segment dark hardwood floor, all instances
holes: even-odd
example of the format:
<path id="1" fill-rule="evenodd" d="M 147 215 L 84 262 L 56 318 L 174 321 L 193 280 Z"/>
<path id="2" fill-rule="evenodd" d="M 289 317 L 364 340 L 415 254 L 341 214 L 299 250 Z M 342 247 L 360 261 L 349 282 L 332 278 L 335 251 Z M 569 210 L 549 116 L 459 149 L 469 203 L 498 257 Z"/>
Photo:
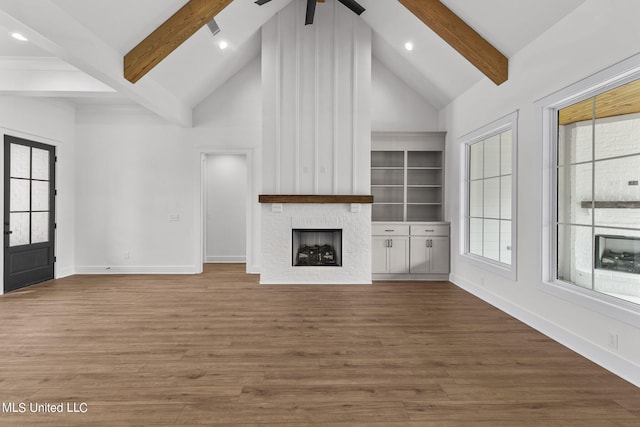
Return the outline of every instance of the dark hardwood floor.
<path id="1" fill-rule="evenodd" d="M 4 405 L 0 425 L 15 426 L 42 425 L 296 425 L 330 424 L 351 426 L 640 426 L 640 390 L 628 383 L 447 282 L 378 282 L 371 286 L 259 286 L 256 277 L 243 274 L 244 265 L 208 265 L 204 274 L 193 276 L 75 276 L 42 284 L 0 297 L 0 400 Z M 71 404 L 87 413 L 30 413 L 29 403 Z M 9 413 L 7 403 L 26 404 L 26 413 Z"/>

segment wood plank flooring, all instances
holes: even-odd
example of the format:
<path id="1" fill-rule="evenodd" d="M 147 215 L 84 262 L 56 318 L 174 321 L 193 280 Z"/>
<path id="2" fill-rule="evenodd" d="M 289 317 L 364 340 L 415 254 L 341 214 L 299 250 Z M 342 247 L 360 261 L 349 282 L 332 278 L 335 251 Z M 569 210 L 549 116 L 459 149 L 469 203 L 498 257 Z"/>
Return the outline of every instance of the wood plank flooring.
<path id="1" fill-rule="evenodd" d="M 0 426 L 134 425 L 220 425 L 463 426 L 640 426 L 640 390 L 628 383 L 447 282 L 378 282 L 371 286 L 262 286 L 239 265 L 208 265 L 204 274 L 192 276 L 76 276 L 54 281 L 0 297 L 0 403 L 21 403 L 86 404 L 86 413 L 29 413 L 0 413 Z"/>

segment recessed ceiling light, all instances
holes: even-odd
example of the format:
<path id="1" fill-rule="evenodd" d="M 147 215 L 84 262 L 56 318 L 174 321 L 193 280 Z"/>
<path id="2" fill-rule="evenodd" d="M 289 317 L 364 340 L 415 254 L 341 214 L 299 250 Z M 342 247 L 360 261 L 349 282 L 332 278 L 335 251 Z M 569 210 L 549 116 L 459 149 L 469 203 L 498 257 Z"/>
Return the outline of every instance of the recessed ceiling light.
<path id="1" fill-rule="evenodd" d="M 228 47 L 228 43 L 225 41 L 220 41 L 219 45 L 220 49 L 224 50 L 225 49 Z"/>
<path id="2" fill-rule="evenodd" d="M 15 39 L 21 41 L 28 41 L 28 39 L 24 36 L 21 34 L 17 32 L 14 32 L 10 35 Z"/>
<path id="3" fill-rule="evenodd" d="M 404 46 L 407 51 L 412 51 L 414 47 L 412 42 L 406 42 Z"/>

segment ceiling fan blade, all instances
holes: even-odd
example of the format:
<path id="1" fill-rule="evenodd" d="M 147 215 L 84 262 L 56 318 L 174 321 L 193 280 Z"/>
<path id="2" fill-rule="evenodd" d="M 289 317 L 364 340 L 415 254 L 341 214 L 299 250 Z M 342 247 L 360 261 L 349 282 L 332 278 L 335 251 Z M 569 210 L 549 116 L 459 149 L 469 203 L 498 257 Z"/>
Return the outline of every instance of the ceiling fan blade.
<path id="1" fill-rule="evenodd" d="M 307 0 L 307 8 L 306 12 L 305 25 L 308 25 L 313 24 L 316 6 L 316 0 Z"/>
<path id="2" fill-rule="evenodd" d="M 256 0 L 255 3 L 255 4 L 262 5 L 269 2 L 270 1 L 272 0 Z"/>
<path id="3" fill-rule="evenodd" d="M 358 15 L 361 15 L 365 10 L 365 8 L 363 7 L 358 3 L 354 0 L 337 0 L 339 1 L 348 8 L 352 11 Z"/>

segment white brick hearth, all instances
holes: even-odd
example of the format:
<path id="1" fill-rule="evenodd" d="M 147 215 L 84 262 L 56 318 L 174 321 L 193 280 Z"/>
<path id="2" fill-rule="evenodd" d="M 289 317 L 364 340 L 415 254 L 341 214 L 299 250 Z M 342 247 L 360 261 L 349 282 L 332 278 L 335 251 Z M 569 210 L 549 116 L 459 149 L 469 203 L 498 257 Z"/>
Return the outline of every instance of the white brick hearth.
<path id="1" fill-rule="evenodd" d="M 371 284 L 371 204 L 352 204 L 340 203 L 334 204 L 280 203 L 264 203 L 262 207 L 262 263 L 260 284 Z M 342 266 L 292 266 L 292 231 L 294 229 L 342 229 Z"/>

